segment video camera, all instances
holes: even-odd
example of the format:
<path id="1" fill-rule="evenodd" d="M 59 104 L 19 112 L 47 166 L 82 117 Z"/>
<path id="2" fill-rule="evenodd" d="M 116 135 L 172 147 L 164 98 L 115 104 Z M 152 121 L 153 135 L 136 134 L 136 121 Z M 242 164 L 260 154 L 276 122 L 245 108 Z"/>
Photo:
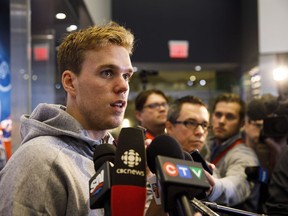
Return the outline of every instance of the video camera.
<path id="1" fill-rule="evenodd" d="M 278 137 L 282 137 L 286 135 L 288 135 L 288 102 L 279 102 L 277 109 L 268 117 L 264 118 L 263 127 L 262 132 L 261 130 L 261 135 L 265 137 L 269 137 L 273 138 Z"/>
<path id="2" fill-rule="evenodd" d="M 288 134 L 288 116 L 284 115 L 282 116 L 280 116 L 268 117 L 264 119 L 263 127 L 263 131 L 262 132 L 264 137 L 282 137 Z"/>

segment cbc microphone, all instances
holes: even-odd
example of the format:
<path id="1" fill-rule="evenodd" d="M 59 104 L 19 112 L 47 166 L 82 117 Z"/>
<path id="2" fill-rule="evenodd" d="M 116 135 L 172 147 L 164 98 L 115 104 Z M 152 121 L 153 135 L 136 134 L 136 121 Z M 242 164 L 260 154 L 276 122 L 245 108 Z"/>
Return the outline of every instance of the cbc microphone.
<path id="1" fill-rule="evenodd" d="M 114 168 L 112 174 L 112 180 L 113 184 L 111 188 L 111 208 L 112 216 L 121 216 L 125 215 L 142 216 L 144 215 L 145 206 L 146 198 L 146 158 L 144 141 L 145 137 L 142 129 L 138 128 L 122 128 L 122 129 L 119 135 L 118 143 L 115 156 L 115 161 Z"/>
<path id="2" fill-rule="evenodd" d="M 111 215 L 110 204 L 110 196 L 112 183 L 111 182 L 111 171 L 115 156 L 116 148 L 113 144 L 102 144 L 95 147 L 93 159 L 94 163 L 94 166 L 96 173 L 89 181 L 90 203 L 90 208 L 93 209 L 104 208 L 105 216 Z"/>

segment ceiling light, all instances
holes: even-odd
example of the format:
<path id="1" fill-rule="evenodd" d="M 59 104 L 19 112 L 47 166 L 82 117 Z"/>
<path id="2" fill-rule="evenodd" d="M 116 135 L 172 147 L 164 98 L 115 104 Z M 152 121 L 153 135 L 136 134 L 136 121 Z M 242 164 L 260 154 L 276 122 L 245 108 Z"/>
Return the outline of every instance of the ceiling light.
<path id="1" fill-rule="evenodd" d="M 193 84 L 193 81 L 189 80 L 188 82 L 187 80 L 187 85 L 189 86 L 193 86 L 194 82 Z"/>
<path id="2" fill-rule="evenodd" d="M 281 81 L 285 80 L 288 76 L 288 71 L 287 67 L 277 67 L 279 68 L 275 68 L 273 71 L 273 77 L 275 81 Z"/>
<path id="3" fill-rule="evenodd" d="M 199 84 L 202 86 L 205 86 L 206 84 L 206 80 L 200 80 Z"/>
<path id="4" fill-rule="evenodd" d="M 66 18 L 66 14 L 62 13 L 57 13 L 55 17 L 57 18 L 55 19 L 65 19 Z"/>
<path id="5" fill-rule="evenodd" d="M 198 71 L 202 70 L 201 69 L 201 67 L 202 66 L 199 65 L 195 66 L 195 70 Z"/>
<path id="6" fill-rule="evenodd" d="M 65 29 L 69 32 L 73 32 L 71 31 L 77 30 L 78 27 L 75 25 L 71 25 L 69 26 Z"/>
<path id="7" fill-rule="evenodd" d="M 196 76 L 192 75 L 191 74 L 190 79 L 192 82 L 196 80 Z"/>

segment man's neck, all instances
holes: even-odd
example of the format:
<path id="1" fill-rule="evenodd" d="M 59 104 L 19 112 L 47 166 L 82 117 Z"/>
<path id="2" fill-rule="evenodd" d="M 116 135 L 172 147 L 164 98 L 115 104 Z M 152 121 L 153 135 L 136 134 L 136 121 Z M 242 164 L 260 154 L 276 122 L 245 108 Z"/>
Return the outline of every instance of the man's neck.
<path id="1" fill-rule="evenodd" d="M 106 130 L 98 131 L 90 130 L 86 130 L 87 134 L 90 138 L 94 140 L 98 140 L 102 139 L 106 136 L 107 132 Z"/>

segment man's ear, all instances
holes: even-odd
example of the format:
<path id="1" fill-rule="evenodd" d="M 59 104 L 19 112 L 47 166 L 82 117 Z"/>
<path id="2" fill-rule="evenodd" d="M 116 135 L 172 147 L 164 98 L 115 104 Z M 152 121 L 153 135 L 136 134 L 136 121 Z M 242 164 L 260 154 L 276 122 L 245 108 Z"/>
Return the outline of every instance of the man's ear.
<path id="1" fill-rule="evenodd" d="M 171 132 L 173 128 L 173 124 L 169 121 L 166 121 L 165 126 L 165 127 L 166 128 L 168 135 L 170 131 Z"/>
<path id="2" fill-rule="evenodd" d="M 135 115 L 136 119 L 140 122 L 142 122 L 142 118 L 141 111 L 135 111 Z"/>
<path id="3" fill-rule="evenodd" d="M 71 95 L 75 95 L 76 93 L 74 82 L 75 78 L 76 80 L 76 76 L 72 71 L 68 70 L 65 70 L 62 74 L 62 84 L 65 91 Z"/>

